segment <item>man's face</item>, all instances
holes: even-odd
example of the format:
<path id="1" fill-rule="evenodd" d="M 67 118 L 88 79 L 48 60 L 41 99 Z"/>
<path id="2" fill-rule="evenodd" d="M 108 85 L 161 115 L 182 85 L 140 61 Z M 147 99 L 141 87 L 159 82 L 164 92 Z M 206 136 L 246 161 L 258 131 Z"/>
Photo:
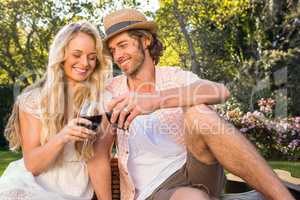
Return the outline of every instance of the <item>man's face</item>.
<path id="1" fill-rule="evenodd" d="M 110 51 L 113 58 L 113 60 L 118 66 L 127 76 L 131 76 L 137 74 L 139 71 L 144 62 L 145 58 L 145 56 L 141 39 L 135 38 L 130 37 L 127 32 L 124 32 L 111 38 L 108 42 L 108 47 Z"/>

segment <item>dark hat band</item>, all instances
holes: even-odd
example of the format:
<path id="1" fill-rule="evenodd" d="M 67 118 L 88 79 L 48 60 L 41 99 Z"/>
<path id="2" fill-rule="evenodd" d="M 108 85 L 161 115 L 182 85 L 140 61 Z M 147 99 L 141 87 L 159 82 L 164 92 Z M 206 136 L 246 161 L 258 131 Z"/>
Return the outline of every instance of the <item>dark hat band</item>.
<path id="1" fill-rule="evenodd" d="M 125 22 L 121 22 L 113 25 L 111 27 L 107 29 L 106 34 L 107 36 L 117 31 L 130 25 L 135 24 L 143 21 L 123 21 Z"/>

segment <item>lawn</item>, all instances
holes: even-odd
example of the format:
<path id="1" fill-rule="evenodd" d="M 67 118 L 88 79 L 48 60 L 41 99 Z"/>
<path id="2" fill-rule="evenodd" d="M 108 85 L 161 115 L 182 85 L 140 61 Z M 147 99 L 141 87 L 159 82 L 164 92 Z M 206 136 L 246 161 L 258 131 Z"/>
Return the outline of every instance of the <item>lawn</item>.
<path id="1" fill-rule="evenodd" d="M 300 178 L 300 162 L 281 161 L 269 161 L 268 163 L 270 164 L 273 169 L 282 169 L 288 171 L 290 171 L 293 177 Z M 11 161 L 18 159 L 22 156 L 21 155 L 20 153 L 15 153 L 7 151 L 1 150 L 0 151 L 0 175 L 2 174 L 4 170 Z"/>
<path id="2" fill-rule="evenodd" d="M 293 177 L 300 178 L 300 162 L 296 162 L 282 161 L 269 161 L 268 163 L 271 165 L 273 169 L 281 169 L 291 172 L 291 174 Z"/>
<path id="3" fill-rule="evenodd" d="M 0 177 L 7 166 L 10 162 L 18 159 L 21 157 L 21 153 L 12 153 L 14 152 L 0 150 Z"/>

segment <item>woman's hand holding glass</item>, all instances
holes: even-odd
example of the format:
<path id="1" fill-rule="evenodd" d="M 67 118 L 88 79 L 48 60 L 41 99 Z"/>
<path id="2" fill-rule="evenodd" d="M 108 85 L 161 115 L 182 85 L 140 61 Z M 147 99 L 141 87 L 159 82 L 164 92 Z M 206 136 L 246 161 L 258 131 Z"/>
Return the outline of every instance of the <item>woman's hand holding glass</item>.
<path id="1" fill-rule="evenodd" d="M 64 144 L 68 143 L 72 141 L 83 141 L 83 142 L 90 139 L 95 135 L 96 135 L 96 132 L 88 128 L 85 128 L 91 126 L 92 122 L 84 118 L 78 117 L 80 118 L 75 118 L 69 121 L 69 123 L 60 131 L 58 135 L 61 139 Z"/>

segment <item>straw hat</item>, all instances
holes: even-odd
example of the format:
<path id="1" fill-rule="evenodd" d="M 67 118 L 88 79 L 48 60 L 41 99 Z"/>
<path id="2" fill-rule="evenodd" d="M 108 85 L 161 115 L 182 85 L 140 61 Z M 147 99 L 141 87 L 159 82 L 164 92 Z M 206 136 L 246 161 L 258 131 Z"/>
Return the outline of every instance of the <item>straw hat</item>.
<path id="1" fill-rule="evenodd" d="M 113 12 L 108 15 L 104 17 L 104 27 L 106 35 L 106 36 L 103 41 L 105 42 L 106 41 L 112 37 L 124 31 L 128 30 L 137 29 L 141 29 L 148 30 L 153 33 L 156 33 L 157 29 L 157 27 L 156 23 L 152 21 L 148 21 L 144 15 L 140 12 L 134 9 L 130 9 L 126 8 L 128 9 L 123 9 Z"/>

